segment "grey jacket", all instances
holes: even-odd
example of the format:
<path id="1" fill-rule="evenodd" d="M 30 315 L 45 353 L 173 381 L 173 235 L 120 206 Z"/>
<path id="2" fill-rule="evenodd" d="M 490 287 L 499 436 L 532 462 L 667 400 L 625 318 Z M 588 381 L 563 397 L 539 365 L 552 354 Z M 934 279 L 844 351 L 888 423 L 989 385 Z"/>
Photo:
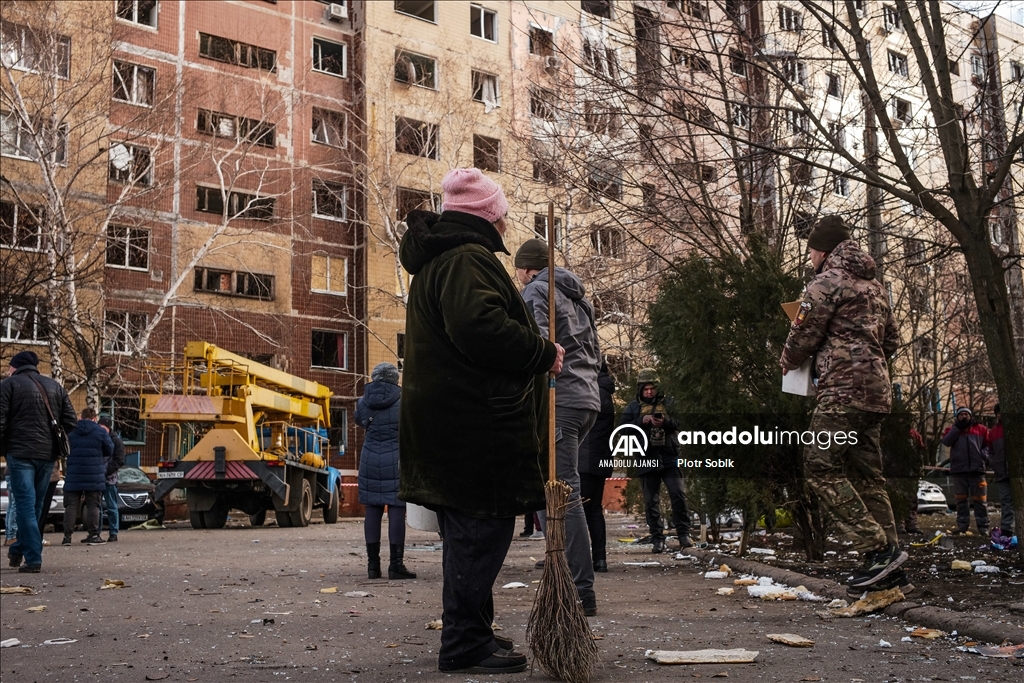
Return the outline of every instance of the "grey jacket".
<path id="1" fill-rule="evenodd" d="M 601 364 L 601 360 L 593 306 L 585 296 L 585 290 L 578 276 L 557 266 L 555 270 L 556 294 L 556 342 L 565 349 L 563 368 L 556 381 L 556 406 L 587 410 L 600 411 L 601 405 L 597 379 Z M 544 268 L 523 289 L 522 296 L 533 315 L 544 338 L 548 338 L 548 269 Z"/>

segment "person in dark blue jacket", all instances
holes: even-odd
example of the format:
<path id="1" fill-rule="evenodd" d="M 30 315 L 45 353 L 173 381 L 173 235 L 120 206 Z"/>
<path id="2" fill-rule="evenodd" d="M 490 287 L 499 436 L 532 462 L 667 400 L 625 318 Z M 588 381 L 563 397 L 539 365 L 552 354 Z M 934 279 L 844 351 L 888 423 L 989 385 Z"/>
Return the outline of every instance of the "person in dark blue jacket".
<path id="1" fill-rule="evenodd" d="M 365 386 L 363 397 L 356 403 L 355 422 L 367 430 L 360 456 L 358 482 L 359 502 L 365 507 L 364 534 L 368 557 L 368 579 L 381 578 L 380 551 L 382 517 L 386 506 L 389 518 L 390 561 L 387 574 L 390 580 L 417 578 L 404 564 L 406 504 L 398 499 L 399 483 L 399 448 L 398 443 L 401 394 L 398 369 L 391 363 L 384 362 L 377 365 L 372 371 L 371 382 Z"/>
<path id="2" fill-rule="evenodd" d="M 987 481 L 985 475 L 988 463 L 989 439 L 987 428 L 976 421 L 971 410 L 965 406 L 956 409 L 956 421 L 943 435 L 941 443 L 949 448 L 949 472 L 952 479 L 956 504 L 956 528 L 954 535 L 967 533 L 970 525 L 970 512 L 973 508 L 979 535 L 987 537 L 989 523 L 987 509 Z"/>
<path id="3" fill-rule="evenodd" d="M 64 535 L 62 545 L 71 545 L 73 529 L 77 521 L 78 513 L 83 497 L 85 506 L 83 519 L 88 535 L 82 542 L 92 546 L 106 543 L 99 534 L 100 514 L 103 494 L 106 489 L 106 466 L 113 455 L 114 445 L 106 429 L 98 423 L 98 414 L 92 407 L 83 409 L 77 426 L 68 435 L 71 447 L 66 469 L 64 489 Z"/>

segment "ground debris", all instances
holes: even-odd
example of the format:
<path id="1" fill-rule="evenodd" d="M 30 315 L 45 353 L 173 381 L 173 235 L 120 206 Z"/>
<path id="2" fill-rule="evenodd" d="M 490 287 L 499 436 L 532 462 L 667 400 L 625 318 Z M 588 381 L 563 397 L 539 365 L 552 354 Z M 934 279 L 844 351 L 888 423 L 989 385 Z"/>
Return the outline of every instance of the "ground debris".
<path id="1" fill-rule="evenodd" d="M 705 650 L 681 651 L 660 651 L 648 650 L 644 655 L 659 664 L 669 665 L 682 664 L 698 664 L 721 663 L 731 664 L 744 663 L 753 663 L 760 652 L 741 649 L 703 649 Z"/>
<path id="2" fill-rule="evenodd" d="M 813 641 L 797 634 L 785 633 L 776 633 L 774 634 L 767 634 L 767 638 L 772 641 L 787 645 L 793 647 L 809 648 L 815 646 Z"/>
<path id="3" fill-rule="evenodd" d="M 824 615 L 849 618 L 878 611 L 892 604 L 903 601 L 905 597 L 899 588 L 893 588 L 888 590 L 871 592 L 863 598 L 844 608 L 825 610 Z"/>

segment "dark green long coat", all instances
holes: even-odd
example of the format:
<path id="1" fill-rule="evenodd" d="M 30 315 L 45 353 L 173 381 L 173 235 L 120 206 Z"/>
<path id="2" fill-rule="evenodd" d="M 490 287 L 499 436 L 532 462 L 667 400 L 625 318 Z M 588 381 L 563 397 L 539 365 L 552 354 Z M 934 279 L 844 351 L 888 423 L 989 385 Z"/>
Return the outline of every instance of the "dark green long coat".
<path id="1" fill-rule="evenodd" d="M 481 518 L 510 517 L 544 508 L 543 484 L 547 467 L 547 405 L 546 372 L 555 360 L 555 346 L 542 338 L 517 289 L 494 252 L 508 252 L 492 223 L 471 214 L 449 211 L 440 215 L 415 210 L 407 217 L 408 228 L 400 248 L 401 263 L 412 276 L 407 313 L 400 437 L 400 499 L 433 508 L 444 506 Z"/>

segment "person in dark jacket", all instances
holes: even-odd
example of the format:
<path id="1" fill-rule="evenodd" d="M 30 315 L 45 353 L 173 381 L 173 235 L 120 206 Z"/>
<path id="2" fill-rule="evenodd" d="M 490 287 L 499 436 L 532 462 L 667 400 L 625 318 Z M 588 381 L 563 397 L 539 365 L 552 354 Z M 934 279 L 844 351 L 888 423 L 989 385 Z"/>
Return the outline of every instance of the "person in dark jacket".
<path id="1" fill-rule="evenodd" d="M 106 521 L 108 530 L 107 542 L 117 542 L 119 529 L 119 512 L 118 503 L 119 499 L 117 486 L 118 472 L 124 465 L 126 456 L 124 443 L 120 436 L 113 430 L 112 419 L 105 415 L 100 417 L 98 422 L 106 431 L 112 440 L 114 447 L 112 455 L 106 464 L 106 485 L 103 496 L 103 517 Z"/>
<path id="2" fill-rule="evenodd" d="M 518 515 L 544 508 L 543 486 L 547 467 L 547 371 L 561 371 L 562 350 L 542 337 L 525 304 L 495 252 L 508 253 L 503 243 L 508 205 L 501 188 L 475 168 L 451 170 L 443 180 L 444 202 L 441 215 L 422 211 L 410 212 L 400 248 L 401 265 L 412 275 L 406 319 L 406 351 L 400 420 L 401 468 L 399 499 L 435 510 L 444 539 L 441 646 L 439 652 L 440 671 L 513 672 L 526 669 L 526 656 L 509 650 L 513 643 L 492 633 L 493 605 L 492 589 L 512 540 Z"/>
<path id="3" fill-rule="evenodd" d="M 583 507 L 590 537 L 594 571 L 604 573 L 608 571 L 606 547 L 606 530 L 603 512 L 603 500 L 605 481 L 614 472 L 611 466 L 602 466 L 601 461 L 610 462 L 611 454 L 609 440 L 615 422 L 613 397 L 616 385 L 608 372 L 607 364 L 602 363 L 597 379 L 600 395 L 601 407 L 594 425 L 581 444 L 578 453 L 578 467 L 581 485 L 581 495 L 584 500 Z"/>
<path id="4" fill-rule="evenodd" d="M 563 370 L 558 378 L 555 392 L 556 404 L 556 472 L 558 479 L 567 483 L 572 489 L 565 514 L 566 556 L 586 616 L 597 616 L 597 601 L 594 586 L 594 571 L 587 522 L 580 500 L 580 480 L 578 470 L 579 445 L 592 427 L 601 405 L 597 381 L 601 360 L 593 306 L 586 296 L 582 281 L 569 270 L 555 266 L 553 279 L 555 284 L 555 339 L 565 350 Z M 517 278 L 523 286 L 522 296 L 533 316 L 543 337 L 548 337 L 550 270 L 548 260 L 548 244 L 542 240 L 534 238 L 526 241 L 517 251 L 514 261 Z M 539 516 L 544 531 L 545 513 L 541 510 Z"/>
<path id="5" fill-rule="evenodd" d="M 990 464 L 994 475 L 993 479 L 997 490 L 997 495 L 1000 503 L 1001 517 L 998 533 L 1000 538 L 996 538 L 996 529 L 993 530 L 993 540 L 999 543 L 1009 544 L 1015 534 L 1015 511 L 1013 502 L 1009 471 L 1006 459 L 1003 424 L 1000 404 L 997 403 L 994 408 L 996 423 L 989 432 L 989 438 L 991 453 Z"/>
<path id="6" fill-rule="evenodd" d="M 382 519 L 386 505 L 389 518 L 390 561 L 388 572 L 389 580 L 417 578 L 404 565 L 406 506 L 398 497 L 399 483 L 399 448 L 398 437 L 401 394 L 398 368 L 392 364 L 386 362 L 376 365 L 371 374 L 371 382 L 365 386 L 363 396 L 357 403 L 354 421 L 367 431 L 360 455 L 358 482 L 359 502 L 365 507 L 364 534 L 368 558 L 368 579 L 381 579 L 380 552 Z"/>
<path id="7" fill-rule="evenodd" d="M 952 479 L 957 512 L 955 535 L 966 533 L 970 525 L 970 511 L 973 507 L 979 535 L 988 535 L 989 522 L 986 505 L 987 501 L 987 482 L 985 476 L 988 460 L 989 439 L 987 428 L 977 423 L 970 408 L 965 406 L 957 409 L 955 422 L 943 435 L 941 443 L 949 448 L 949 472 Z"/>
<path id="8" fill-rule="evenodd" d="M 12 357 L 10 364 L 9 377 L 0 382 L 0 453 L 6 460 L 11 489 L 17 501 L 18 540 L 8 548 L 9 565 L 24 573 L 38 573 L 42 568 L 42 537 L 40 519 L 43 514 L 43 504 L 56 461 L 60 453 L 54 430 L 54 421 L 66 432 L 74 428 L 77 418 L 69 397 L 61 385 L 38 372 L 38 356 L 33 351 L 22 351 Z"/>
<path id="9" fill-rule="evenodd" d="M 660 511 L 660 489 L 663 481 L 668 491 L 671 503 L 673 521 L 681 549 L 692 547 L 692 542 L 689 537 L 690 521 L 684 490 L 682 473 L 677 465 L 678 451 L 675 436 L 677 426 L 670 414 L 670 407 L 664 395 L 659 392 L 657 375 L 653 369 L 645 369 L 639 372 L 636 399 L 627 406 L 620 419 L 620 425 L 632 424 L 645 432 L 649 446 L 645 459 L 648 464 L 635 470 L 640 477 L 645 501 L 645 514 L 652 539 L 654 553 L 663 553 L 666 547 Z"/>
<path id="10" fill-rule="evenodd" d="M 114 445 L 106 430 L 98 424 L 98 414 L 94 409 L 86 407 L 82 412 L 78 425 L 68 434 L 71 445 L 64 485 L 64 534 L 62 545 L 70 545 L 79 510 L 84 498 L 83 520 L 88 534 L 81 542 L 91 545 L 100 545 L 106 542 L 99 534 L 99 527 L 103 492 L 106 488 L 106 465 L 113 455 Z"/>

